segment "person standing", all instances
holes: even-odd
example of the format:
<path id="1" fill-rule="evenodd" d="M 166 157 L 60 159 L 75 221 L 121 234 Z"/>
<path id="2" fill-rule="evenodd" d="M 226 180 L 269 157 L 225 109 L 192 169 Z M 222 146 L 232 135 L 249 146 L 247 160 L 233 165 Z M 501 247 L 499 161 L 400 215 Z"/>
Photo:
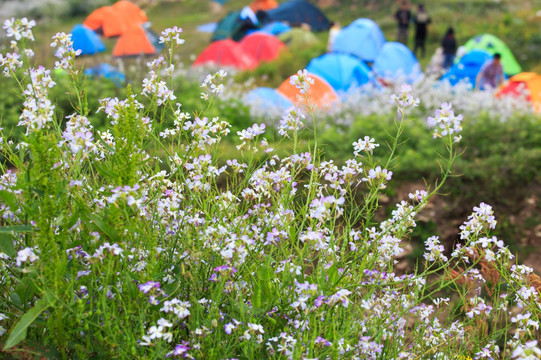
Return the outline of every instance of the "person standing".
<path id="1" fill-rule="evenodd" d="M 332 52 L 332 49 L 336 38 L 340 32 L 341 30 L 340 24 L 337 22 L 331 22 L 331 27 L 329 31 L 329 34 L 327 46 L 327 52 Z"/>
<path id="2" fill-rule="evenodd" d="M 417 13 L 415 16 L 414 20 L 416 28 L 415 29 L 415 37 L 414 52 L 417 56 L 417 49 L 420 48 L 421 50 L 421 56 L 424 57 L 425 55 L 425 44 L 427 36 L 428 24 L 430 24 L 431 20 L 429 15 L 422 4 L 419 4 Z"/>
<path id="3" fill-rule="evenodd" d="M 503 68 L 501 64 L 501 54 L 495 53 L 492 60 L 483 65 L 477 77 L 476 82 L 476 90 L 481 89 L 481 90 L 494 89 L 503 84 L 504 79 Z"/>
<path id="4" fill-rule="evenodd" d="M 443 60 L 443 70 L 447 70 L 453 65 L 456 54 L 457 48 L 457 43 L 454 34 L 454 29 L 450 26 L 447 31 L 442 40 L 442 46 L 444 59 Z"/>
<path id="5" fill-rule="evenodd" d="M 411 11 L 409 10 L 409 6 L 407 1 L 403 1 L 399 10 L 395 14 L 395 18 L 397 21 L 398 26 L 398 30 L 397 41 L 402 43 L 407 46 L 408 44 L 408 37 L 409 25 L 411 21 L 412 17 Z"/>

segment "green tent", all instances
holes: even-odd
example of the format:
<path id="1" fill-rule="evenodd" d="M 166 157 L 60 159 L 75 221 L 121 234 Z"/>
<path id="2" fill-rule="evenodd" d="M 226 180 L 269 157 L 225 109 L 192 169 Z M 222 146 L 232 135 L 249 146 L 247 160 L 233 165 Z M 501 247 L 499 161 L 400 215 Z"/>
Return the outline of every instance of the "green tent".
<path id="1" fill-rule="evenodd" d="M 278 39 L 284 43 L 290 48 L 295 49 L 304 48 L 308 48 L 312 47 L 321 43 L 321 41 L 310 31 L 299 28 L 294 28 L 289 31 L 283 33 L 278 36 Z"/>
<path id="2" fill-rule="evenodd" d="M 242 29 L 242 23 L 240 19 L 240 11 L 233 11 L 226 15 L 218 24 L 212 36 L 211 41 L 214 41 L 226 39 L 230 39 L 237 40 L 238 36 Z"/>
<path id="3" fill-rule="evenodd" d="M 510 49 L 504 42 L 495 36 L 490 34 L 482 34 L 476 36 L 468 41 L 464 46 L 467 52 L 476 49 L 485 51 L 492 55 L 495 53 L 500 53 L 503 70 L 505 74 L 511 76 L 520 73 L 522 70 Z"/>

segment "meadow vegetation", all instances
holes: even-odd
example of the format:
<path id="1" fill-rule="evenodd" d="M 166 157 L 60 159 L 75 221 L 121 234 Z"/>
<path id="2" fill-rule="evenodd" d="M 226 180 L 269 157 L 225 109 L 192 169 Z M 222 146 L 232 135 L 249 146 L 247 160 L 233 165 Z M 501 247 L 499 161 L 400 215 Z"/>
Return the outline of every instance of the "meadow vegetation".
<path id="1" fill-rule="evenodd" d="M 227 72 L 222 70 L 206 76 L 198 86 L 174 78 L 174 50 L 183 44 L 180 28 L 167 29 L 160 35 L 167 48 L 165 56 L 150 61 L 142 83 L 120 90 L 105 87 L 99 101 L 92 82 L 82 78 L 69 37 L 62 32 L 54 36 L 53 46 L 57 52 L 56 74 L 32 61 L 33 21 L 16 20 L 4 26 L 15 42 L 10 52 L 2 55 L 2 68 L 16 92 L 7 98 L 22 109 L 18 112 L 8 105 L 3 138 L 0 189 L 2 225 L 0 232 L 0 327 L 3 356 L 35 355 L 66 359 L 110 358 L 289 359 L 540 359 L 539 330 L 541 279 L 528 267 L 520 264 L 504 241 L 493 235 L 498 222 L 490 204 L 473 204 L 457 230 L 458 243 L 446 249 L 435 234 L 424 237 L 422 257 L 408 270 L 395 268 L 417 226 L 417 216 L 436 197 L 449 191 L 458 164 L 471 164 L 508 144 L 519 149 L 519 140 L 537 142 L 533 115 L 500 121 L 489 113 L 472 120 L 458 114 L 450 103 L 422 102 L 412 88 L 405 85 L 379 97 L 379 112 L 345 118 L 356 132 L 340 130 L 337 113 L 316 111 L 304 95 L 312 80 L 302 69 L 289 80 L 299 89 L 301 105 L 288 109 L 276 123 L 255 122 L 249 106 L 225 97 Z M 403 176 L 414 166 L 424 169 L 426 182 L 383 214 L 381 202 L 394 178 Z M 488 131 L 497 141 L 478 135 Z M 482 172 L 478 164 L 467 173 Z"/>

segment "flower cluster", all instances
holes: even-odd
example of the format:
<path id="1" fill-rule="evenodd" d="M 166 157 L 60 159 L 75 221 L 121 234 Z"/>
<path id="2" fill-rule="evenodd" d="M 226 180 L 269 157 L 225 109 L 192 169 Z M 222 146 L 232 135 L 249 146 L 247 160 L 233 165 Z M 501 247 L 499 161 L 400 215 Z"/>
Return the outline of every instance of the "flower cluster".
<path id="1" fill-rule="evenodd" d="M 55 84 L 50 75 L 50 71 L 40 66 L 41 67 L 29 69 L 28 73 L 30 82 L 24 92 L 25 100 L 23 104 L 24 108 L 20 116 L 20 121 L 17 125 L 26 127 L 26 133 L 27 135 L 33 132 L 38 131 L 45 127 L 48 127 L 50 122 L 53 120 L 55 106 L 52 103 L 48 98 L 48 90 L 54 86 Z"/>
<path id="2" fill-rule="evenodd" d="M 461 133 L 462 129 L 461 122 L 464 116 L 460 115 L 455 115 L 450 103 L 443 103 L 440 110 L 436 110 L 435 117 L 428 117 L 427 120 L 428 125 L 435 128 L 433 135 L 434 138 L 439 137 Z M 454 136 L 454 142 L 458 142 L 461 140 L 461 136 Z"/>
<path id="3" fill-rule="evenodd" d="M 300 131 L 304 126 L 303 122 L 302 122 L 305 118 L 305 116 L 299 108 L 292 106 L 286 110 L 280 121 L 279 134 L 283 136 L 289 136 L 289 133 L 296 133 Z"/>
<path id="4" fill-rule="evenodd" d="M 290 78 L 290 84 L 295 86 L 299 90 L 300 94 L 305 94 L 309 91 L 310 86 L 314 84 L 314 78 L 310 77 L 306 69 L 302 69 L 304 70 L 299 70 L 296 75 L 292 75 Z"/>
<path id="5" fill-rule="evenodd" d="M 98 149 L 95 144 L 92 130 L 92 126 L 87 118 L 80 115 L 75 114 L 67 117 L 68 121 L 62 136 L 63 139 L 58 146 L 66 145 L 74 155 L 81 153 L 83 158 L 88 156 L 90 153 L 94 152 Z"/>
<path id="6" fill-rule="evenodd" d="M 15 41 L 19 41 L 23 39 L 27 39 L 34 42 L 34 37 L 31 29 L 36 26 L 36 22 L 33 20 L 28 20 L 26 17 L 21 19 L 15 19 L 13 18 L 5 20 L 2 28 L 6 31 L 6 36 L 10 38 L 13 37 Z"/>
<path id="7" fill-rule="evenodd" d="M 161 32 L 161 36 L 159 38 L 160 43 L 162 43 L 174 45 L 177 47 L 183 44 L 184 44 L 185 40 L 180 38 L 181 32 L 182 34 L 183 29 L 176 26 L 172 27 L 174 28 L 168 28 Z"/>
<path id="8" fill-rule="evenodd" d="M 365 136 L 364 139 L 360 139 L 356 142 L 353 143 L 354 149 L 354 155 L 359 157 L 361 152 L 366 152 L 372 154 L 373 154 L 373 150 L 377 147 L 379 147 L 379 144 L 375 143 L 375 139 L 368 137 L 370 136 Z"/>
<path id="9" fill-rule="evenodd" d="M 390 97 L 390 103 L 396 106 L 398 113 L 403 114 L 405 110 L 419 106 L 420 100 L 419 98 L 415 98 L 412 94 L 411 96 L 412 86 L 404 84 L 400 88 L 398 94 L 392 94 Z"/>
<path id="10" fill-rule="evenodd" d="M 147 63 L 147 67 L 149 68 L 149 76 L 143 79 L 143 87 L 142 94 L 146 96 L 155 95 L 157 105 L 159 106 L 163 104 L 168 101 L 174 101 L 176 97 L 171 89 L 168 88 L 164 80 L 160 80 L 159 71 L 165 60 L 162 56 L 156 59 Z"/>
<path id="11" fill-rule="evenodd" d="M 62 33 L 58 33 L 53 36 L 53 43 L 51 43 L 51 47 L 57 48 L 55 56 L 61 60 L 55 62 L 55 69 L 61 69 L 69 72 L 73 71 L 74 60 L 76 56 L 78 56 L 83 52 L 79 49 L 75 51 L 73 47 L 73 42 L 71 38 L 71 34 Z"/>
<path id="12" fill-rule="evenodd" d="M 210 96 L 219 96 L 224 92 L 225 88 L 222 82 L 227 75 L 227 72 L 223 70 L 219 70 L 219 71 L 213 74 L 209 74 L 202 83 L 201 86 L 206 92 L 201 93 L 201 98 L 204 100 L 208 100 Z"/>

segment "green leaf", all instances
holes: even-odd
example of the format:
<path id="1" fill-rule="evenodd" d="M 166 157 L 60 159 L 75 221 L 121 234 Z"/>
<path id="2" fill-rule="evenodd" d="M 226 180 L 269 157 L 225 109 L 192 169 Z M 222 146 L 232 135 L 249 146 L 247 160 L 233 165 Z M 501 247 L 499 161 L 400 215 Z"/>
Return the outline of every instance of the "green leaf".
<path id="1" fill-rule="evenodd" d="M 111 239 L 115 239 L 119 238 L 115 230 L 110 225 L 103 221 L 97 216 L 91 213 L 83 215 L 87 218 L 92 221 L 92 223 L 96 225 L 96 227 L 100 230 Z"/>
<path id="2" fill-rule="evenodd" d="M 30 225 L 16 225 L 14 226 L 10 226 L 0 227 L 0 233 L 8 233 L 8 234 L 12 232 L 31 232 L 32 230 L 32 226 Z"/>
<path id="3" fill-rule="evenodd" d="M 16 251 L 14 246 L 13 245 L 13 237 L 8 234 L 0 234 L 0 252 L 2 252 L 11 257 L 17 256 L 16 255 Z"/>
<path id="4" fill-rule="evenodd" d="M 12 329 L 8 338 L 4 345 L 3 349 L 4 351 L 16 345 L 25 339 L 27 332 L 27 328 L 37 319 L 39 315 L 54 303 L 53 297 L 51 296 L 45 295 L 42 299 L 38 300 L 33 308 L 30 309 L 27 313 L 23 315 Z"/>
<path id="5" fill-rule="evenodd" d="M 17 286 L 14 291 L 18 296 L 21 300 L 21 303 L 25 304 L 33 298 L 38 292 L 38 290 L 34 284 L 34 280 L 32 279 L 31 274 L 27 274 L 26 276 L 22 278 Z"/>
<path id="6" fill-rule="evenodd" d="M 3 190 L 4 191 L 0 191 L 0 199 L 4 201 L 14 213 L 18 208 L 16 197 L 14 193 Z"/>

